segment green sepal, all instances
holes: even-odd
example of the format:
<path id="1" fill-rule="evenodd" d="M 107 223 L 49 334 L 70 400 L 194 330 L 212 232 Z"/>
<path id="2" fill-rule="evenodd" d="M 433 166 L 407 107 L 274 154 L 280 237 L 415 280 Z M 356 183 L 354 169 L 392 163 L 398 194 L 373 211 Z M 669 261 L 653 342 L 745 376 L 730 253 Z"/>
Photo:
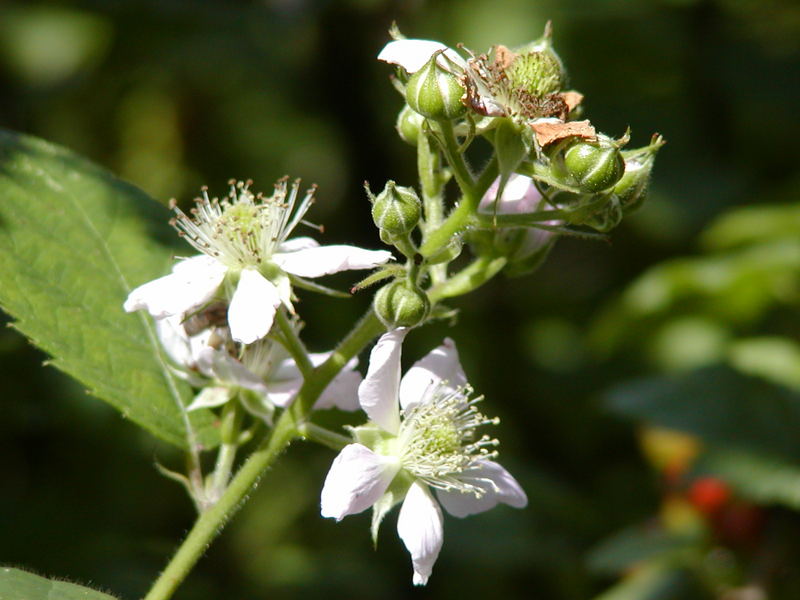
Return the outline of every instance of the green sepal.
<path id="1" fill-rule="evenodd" d="M 385 446 L 388 441 L 394 437 L 376 424 L 370 422 L 360 426 L 349 428 L 353 438 L 356 442 L 374 450 L 378 447 Z"/>
<path id="2" fill-rule="evenodd" d="M 380 524 L 387 513 L 396 505 L 404 499 L 413 481 L 414 478 L 401 469 L 392 481 L 383 496 L 373 505 L 373 509 L 371 527 L 371 534 L 374 546 L 377 547 L 377 542 Z"/>
<path id="3" fill-rule="evenodd" d="M 404 266 L 396 264 L 391 264 L 382 267 L 378 270 L 372 273 L 352 286 L 350 290 L 351 294 L 362 290 L 374 284 L 389 278 L 403 276 L 406 270 Z"/>
<path id="4" fill-rule="evenodd" d="M 288 275 L 293 286 L 326 295 L 331 297 L 342 298 L 348 298 L 351 296 L 347 293 L 343 292 L 316 283 L 295 275 Z"/>

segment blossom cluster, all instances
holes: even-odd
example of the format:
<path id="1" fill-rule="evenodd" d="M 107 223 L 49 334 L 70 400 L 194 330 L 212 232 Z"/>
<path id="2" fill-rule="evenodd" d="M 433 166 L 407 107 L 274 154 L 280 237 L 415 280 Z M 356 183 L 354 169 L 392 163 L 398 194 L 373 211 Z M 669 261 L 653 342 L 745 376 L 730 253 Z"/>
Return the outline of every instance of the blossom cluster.
<path id="1" fill-rule="evenodd" d="M 173 225 L 199 254 L 179 258 L 169 274 L 133 289 L 124 304 L 126 312 L 145 310 L 155 319 L 156 330 L 175 371 L 198 391 L 185 410 L 217 410 L 221 420 L 240 409 L 260 425 L 279 427 L 274 419 L 289 417 L 296 434 L 338 449 L 321 491 L 321 515 L 338 520 L 372 509 L 372 537 L 376 540 L 382 520 L 393 507 L 400 505 L 396 531 L 412 557 L 414 584 L 426 584 L 443 543 L 443 511 L 460 518 L 504 504 L 520 509 L 528 504 L 526 494 L 515 478 L 497 462 L 499 441 L 482 431 L 499 420 L 485 416 L 461 366 L 455 344 L 449 337 L 401 375 L 402 344 L 408 333 L 434 319 L 455 315 L 440 300 L 468 293 L 501 271 L 515 276 L 535 270 L 561 235 L 579 231 L 582 235 L 605 234 L 644 200 L 655 155 L 664 142 L 658 135 L 644 148 L 623 151 L 629 133 L 615 140 L 598 132 L 582 112 L 582 94 L 567 88 L 566 70 L 554 49 L 549 25 L 542 38 L 515 50 L 497 44 L 486 55 L 428 40 L 405 39 L 399 34 L 380 51 L 378 58 L 397 67 L 396 85 L 406 101 L 398 120 L 398 134 L 417 148 L 421 190 L 389 181 L 378 195 L 365 187 L 380 240 L 395 251 L 365 249 L 348 245 L 321 245 L 311 237 L 290 237 L 300 225 L 315 227 L 304 218 L 315 198 L 315 186 L 301 196 L 299 181 L 278 180 L 270 197 L 251 191 L 251 182 L 232 182 L 227 198 L 210 198 L 205 188 L 188 214 L 173 203 Z M 309 354 L 300 338 L 302 323 L 296 312 L 296 289 L 330 291 L 309 280 L 346 270 L 372 270 L 353 290 L 360 290 L 382 281 L 363 323 L 383 326 L 364 377 L 357 371 L 357 354 L 380 332 L 376 327 L 355 349 L 354 332 L 333 352 Z M 367 422 L 346 428 L 346 437 L 313 423 L 313 410 L 332 408 L 363 412 Z M 466 154 L 476 138 L 490 144 L 493 155 L 481 174 L 474 174 Z M 233 458 L 221 450 L 212 480 L 226 485 Z M 460 199 L 448 207 L 446 192 L 451 177 L 459 186 Z M 310 380 L 315 395 L 286 411 Z M 231 434 L 223 442 L 227 451 L 246 443 L 246 437 Z M 475 259 L 465 267 L 456 260 L 467 247 Z"/>

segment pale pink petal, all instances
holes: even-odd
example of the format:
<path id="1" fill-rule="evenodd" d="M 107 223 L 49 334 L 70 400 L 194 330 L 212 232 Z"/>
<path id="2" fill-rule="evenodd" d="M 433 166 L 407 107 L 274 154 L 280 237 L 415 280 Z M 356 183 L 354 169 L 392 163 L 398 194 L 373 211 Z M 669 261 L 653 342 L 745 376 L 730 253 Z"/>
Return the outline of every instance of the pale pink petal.
<path id="1" fill-rule="evenodd" d="M 263 380 L 248 369 L 239 361 L 225 351 L 209 348 L 201 351 L 198 363 L 208 364 L 210 358 L 212 374 L 217 380 L 230 385 L 250 390 L 260 395 L 267 394 L 267 389 Z"/>
<path id="2" fill-rule="evenodd" d="M 545 209 L 547 205 L 543 205 L 542 196 L 536 188 L 531 178 L 517 173 L 510 175 L 499 201 L 497 197 L 501 177 L 495 179 L 480 201 L 478 211 L 484 214 L 512 214 L 529 213 Z"/>
<path id="3" fill-rule="evenodd" d="M 196 336 L 189 337 L 182 324 L 182 314 L 155 320 L 156 329 L 159 339 L 166 353 L 176 364 L 189 368 L 194 368 L 199 350 L 206 346 L 211 335 L 212 330 L 205 330 Z"/>
<path id="4" fill-rule="evenodd" d="M 321 513 L 323 517 L 334 518 L 338 521 L 348 515 L 360 513 L 374 504 L 384 493 L 399 469 L 399 462 L 395 459 L 376 454 L 361 444 L 348 444 L 334 460 L 328 473 L 321 494 Z"/>
<path id="5" fill-rule="evenodd" d="M 228 321 L 232 338 L 236 341 L 246 344 L 250 344 L 267 335 L 272 325 L 277 308 L 281 303 L 281 298 L 275 285 L 265 278 L 257 271 L 253 269 L 244 269 L 241 273 L 240 279 L 228 309 Z"/>
<path id="6" fill-rule="evenodd" d="M 478 468 L 471 469 L 462 473 L 459 479 L 477 486 L 485 490 L 484 495 L 477 499 L 474 495 L 455 491 L 446 491 L 437 490 L 437 495 L 444 508 L 452 515 L 458 517 L 464 517 L 491 509 L 499 503 L 504 503 L 516 508 L 524 508 L 527 504 L 527 496 L 517 481 L 509 472 L 496 462 L 488 460 L 483 460 Z"/>
<path id="7" fill-rule="evenodd" d="M 286 358 L 281 361 L 275 369 L 270 372 L 269 379 L 272 381 L 284 380 L 302 378 L 301 372 L 293 358 Z"/>
<path id="8" fill-rule="evenodd" d="M 413 365 L 402 378 L 399 395 L 401 407 L 405 410 L 414 404 L 428 401 L 431 393 L 443 382 L 447 382 L 445 388 L 451 390 L 464 386 L 467 382 L 466 377 L 460 363 L 458 353 L 452 339 L 446 338 L 443 343 Z"/>
<path id="9" fill-rule="evenodd" d="M 426 585 L 443 543 L 443 519 L 440 507 L 431 494 L 426 485 L 415 481 L 409 489 L 400 511 L 397 526 L 398 534 L 411 555 L 414 573 L 412 582 L 416 585 Z"/>
<path id="10" fill-rule="evenodd" d="M 274 405 L 284 408 L 290 405 L 303 383 L 302 377 L 280 381 L 270 380 L 267 384 L 267 396 Z"/>
<path id="11" fill-rule="evenodd" d="M 171 274 L 146 283 L 131 291 L 123 306 L 126 312 L 145 309 L 156 319 L 183 313 L 210 300 L 224 279 L 227 268 L 216 260 L 205 255 L 201 255 L 177 262 Z"/>
<path id="12" fill-rule="evenodd" d="M 438 41 L 415 39 L 407 39 L 403 40 L 395 40 L 386 44 L 379 54 L 377 58 L 382 61 L 403 67 L 409 73 L 413 73 L 419 70 L 428 62 L 435 52 L 443 50 L 447 58 L 463 69 L 466 64 L 464 60 L 458 53 Z M 445 68 L 450 68 L 448 61 L 441 57 L 436 63 Z"/>
<path id="13" fill-rule="evenodd" d="M 280 253 L 288 253 L 310 248 L 319 247 L 319 243 L 315 239 L 308 237 L 299 237 L 295 238 L 289 239 L 280 244 L 277 251 Z"/>
<path id="14" fill-rule="evenodd" d="M 330 383 L 323 392 L 314 405 L 314 409 L 325 409 L 335 407 L 347 411 L 353 411 L 358 410 L 359 406 L 358 393 L 358 388 L 362 380 L 361 373 L 351 370 L 342 370 Z"/>
<path id="15" fill-rule="evenodd" d="M 314 278 L 347 270 L 368 269 L 381 265 L 392 259 L 392 253 L 386 250 L 369 250 L 347 245 L 332 245 L 304 249 L 293 252 L 273 254 L 272 261 L 287 272 L 302 277 Z"/>
<path id="16" fill-rule="evenodd" d="M 398 433 L 400 422 L 398 399 L 400 380 L 400 364 L 402 343 L 408 328 L 398 328 L 382 335 L 371 352 L 368 373 L 358 389 L 359 404 L 371 420 L 390 433 Z"/>

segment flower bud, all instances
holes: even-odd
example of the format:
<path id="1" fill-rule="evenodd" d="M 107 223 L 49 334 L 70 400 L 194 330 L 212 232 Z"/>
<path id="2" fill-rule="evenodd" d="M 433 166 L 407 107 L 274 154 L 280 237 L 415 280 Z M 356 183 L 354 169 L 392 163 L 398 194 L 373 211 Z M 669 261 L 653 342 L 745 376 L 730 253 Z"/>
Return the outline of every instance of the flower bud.
<path id="1" fill-rule="evenodd" d="M 413 146 L 417 146 L 418 141 L 424 119 L 422 115 L 412 109 L 406 104 L 397 116 L 396 128 L 401 139 L 405 142 Z"/>
<path id="2" fill-rule="evenodd" d="M 396 280 L 382 288 L 376 293 L 374 301 L 374 309 L 381 322 L 389 329 L 394 329 L 400 327 L 413 327 L 424 322 L 430 310 L 430 303 L 425 292 L 415 285 L 407 281 Z"/>
<path id="3" fill-rule="evenodd" d="M 394 181 L 388 181 L 383 191 L 374 199 L 371 213 L 375 224 L 380 229 L 382 240 L 384 233 L 390 238 L 404 235 L 412 231 L 419 221 L 421 214 L 421 206 L 419 198 L 413 188 L 397 186 Z"/>
<path id="4" fill-rule="evenodd" d="M 458 77 L 440 65 L 437 61 L 441 53 L 437 51 L 423 67 L 409 78 L 406 87 L 406 101 L 411 108 L 425 117 L 436 120 L 451 120 L 459 117 L 466 112 L 466 107 L 461 101 L 466 92 Z"/>
<path id="5" fill-rule="evenodd" d="M 646 147 L 623 152 L 622 155 L 625 161 L 625 171 L 622 177 L 613 188 L 613 192 L 617 195 L 625 215 L 637 209 L 645 199 L 656 154 L 660 148 L 665 143 L 661 135 L 655 135 L 650 145 Z"/>
<path id="6" fill-rule="evenodd" d="M 552 175 L 557 181 L 584 193 L 595 193 L 608 189 L 619 181 L 625 172 L 625 162 L 619 149 L 619 143 L 606 136 L 600 135 L 596 141 L 578 140 L 571 138 L 555 147 L 551 163 Z"/>

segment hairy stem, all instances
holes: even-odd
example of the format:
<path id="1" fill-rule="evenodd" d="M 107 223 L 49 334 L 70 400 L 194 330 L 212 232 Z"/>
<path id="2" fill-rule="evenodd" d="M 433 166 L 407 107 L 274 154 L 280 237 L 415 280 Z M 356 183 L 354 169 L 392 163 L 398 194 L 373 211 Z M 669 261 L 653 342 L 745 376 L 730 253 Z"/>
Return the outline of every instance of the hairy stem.
<path id="1" fill-rule="evenodd" d="M 301 434 L 298 427 L 307 432 L 308 417 L 316 400 L 342 368 L 374 338 L 385 329 L 370 308 L 324 363 L 311 371 L 290 408 L 283 413 L 276 423 L 271 435 L 249 456 L 215 504 L 202 513 L 173 557 L 147 594 L 145 600 L 169 600 L 209 545 L 240 506 L 245 497 L 255 489 L 262 474 L 291 442 Z"/>
<path id="2" fill-rule="evenodd" d="M 309 357 L 309 353 L 300 339 L 295 329 L 289 321 L 285 314 L 283 308 L 279 308 L 275 316 L 275 320 L 281 335 L 281 340 L 284 346 L 294 360 L 304 378 L 308 377 L 314 367 Z"/>

